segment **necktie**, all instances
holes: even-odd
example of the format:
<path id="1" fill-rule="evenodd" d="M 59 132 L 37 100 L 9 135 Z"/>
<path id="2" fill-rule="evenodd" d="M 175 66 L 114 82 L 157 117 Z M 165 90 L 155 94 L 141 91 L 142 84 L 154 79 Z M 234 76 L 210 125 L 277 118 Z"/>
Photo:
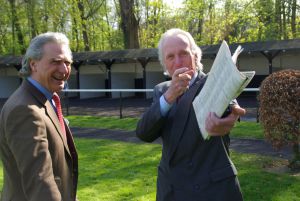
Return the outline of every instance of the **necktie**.
<path id="1" fill-rule="evenodd" d="M 52 97 L 56 107 L 56 111 L 60 124 L 61 128 L 63 132 L 63 134 L 66 134 L 65 126 L 64 123 L 62 111 L 61 106 L 60 99 L 57 93 L 54 93 L 53 96 L 54 97 Z"/>

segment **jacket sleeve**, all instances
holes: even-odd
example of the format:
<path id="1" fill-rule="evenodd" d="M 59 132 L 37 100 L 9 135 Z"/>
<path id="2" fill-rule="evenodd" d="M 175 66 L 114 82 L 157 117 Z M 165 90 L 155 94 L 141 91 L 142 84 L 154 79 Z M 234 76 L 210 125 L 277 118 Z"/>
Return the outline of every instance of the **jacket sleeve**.
<path id="1" fill-rule="evenodd" d="M 164 125 L 166 118 L 161 115 L 159 98 L 163 94 L 156 89 L 158 88 L 154 88 L 153 102 L 149 109 L 145 112 L 139 121 L 137 125 L 136 132 L 137 137 L 146 142 L 152 142 L 161 136 L 161 130 Z"/>
<path id="2" fill-rule="evenodd" d="M 17 106 L 10 114 L 7 120 L 7 140 L 13 155 L 18 167 L 19 173 L 21 177 L 23 190 L 28 199 L 34 201 L 42 200 L 47 201 L 60 201 L 62 200 L 60 192 L 54 178 L 52 164 L 51 156 L 48 148 L 48 144 L 46 127 L 41 115 L 39 114 L 37 106 Z"/>

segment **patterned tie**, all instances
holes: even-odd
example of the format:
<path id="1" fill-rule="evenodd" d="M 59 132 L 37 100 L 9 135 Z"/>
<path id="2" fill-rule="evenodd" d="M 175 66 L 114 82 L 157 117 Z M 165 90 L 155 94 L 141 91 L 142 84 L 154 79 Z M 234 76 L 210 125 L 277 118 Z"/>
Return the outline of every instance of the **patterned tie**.
<path id="1" fill-rule="evenodd" d="M 63 134 L 66 134 L 65 126 L 64 123 L 62 111 L 61 106 L 60 99 L 57 93 L 54 93 L 52 98 L 53 98 L 56 108 L 57 115 L 60 123 L 61 128 L 63 132 Z"/>

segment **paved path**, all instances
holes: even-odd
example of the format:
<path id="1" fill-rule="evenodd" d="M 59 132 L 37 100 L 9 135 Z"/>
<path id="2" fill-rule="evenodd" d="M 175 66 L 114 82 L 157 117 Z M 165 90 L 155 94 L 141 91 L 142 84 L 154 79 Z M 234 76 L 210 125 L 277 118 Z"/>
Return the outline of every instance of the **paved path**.
<path id="1" fill-rule="evenodd" d="M 277 151 L 273 149 L 271 145 L 267 142 L 263 140 L 249 139 L 242 139 L 232 138 L 230 148 L 235 151 L 242 153 L 252 153 L 269 156 L 282 158 L 287 159 L 292 159 L 292 152 L 290 148 L 286 147 L 281 150 Z M 105 129 L 83 128 L 71 128 L 74 136 L 80 138 L 90 138 L 107 139 L 127 142 L 136 143 L 144 143 L 136 137 L 134 131 L 111 130 Z M 154 142 L 157 143 L 161 143 L 160 138 Z"/>

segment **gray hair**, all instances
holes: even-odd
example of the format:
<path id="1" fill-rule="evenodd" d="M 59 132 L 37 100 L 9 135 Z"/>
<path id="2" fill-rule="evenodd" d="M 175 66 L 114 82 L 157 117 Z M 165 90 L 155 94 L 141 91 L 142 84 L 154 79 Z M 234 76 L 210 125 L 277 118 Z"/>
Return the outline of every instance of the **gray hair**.
<path id="1" fill-rule="evenodd" d="M 22 60 L 22 67 L 19 71 L 20 76 L 25 77 L 29 76 L 31 73 L 30 62 L 33 58 L 35 60 L 39 60 L 43 57 L 44 51 L 43 53 L 43 48 L 45 44 L 53 42 L 54 43 L 61 44 L 67 46 L 67 55 L 71 60 L 72 58 L 72 54 L 71 50 L 69 46 L 69 40 L 66 36 L 65 34 L 57 32 L 49 32 L 38 35 L 31 40 L 30 44 Z"/>
<path id="2" fill-rule="evenodd" d="M 167 75 L 169 75 L 169 73 L 165 66 L 164 61 L 164 54 L 163 50 L 164 44 L 167 38 L 171 36 L 176 36 L 180 34 L 186 36 L 190 44 L 191 49 L 192 53 L 196 56 L 196 62 L 195 60 L 196 66 L 196 70 L 198 71 L 202 71 L 203 67 L 202 62 L 201 64 L 202 53 L 201 49 L 198 47 L 190 33 L 185 31 L 178 28 L 173 28 L 168 30 L 162 35 L 158 44 L 158 52 L 159 60 L 164 70 L 164 74 Z"/>

